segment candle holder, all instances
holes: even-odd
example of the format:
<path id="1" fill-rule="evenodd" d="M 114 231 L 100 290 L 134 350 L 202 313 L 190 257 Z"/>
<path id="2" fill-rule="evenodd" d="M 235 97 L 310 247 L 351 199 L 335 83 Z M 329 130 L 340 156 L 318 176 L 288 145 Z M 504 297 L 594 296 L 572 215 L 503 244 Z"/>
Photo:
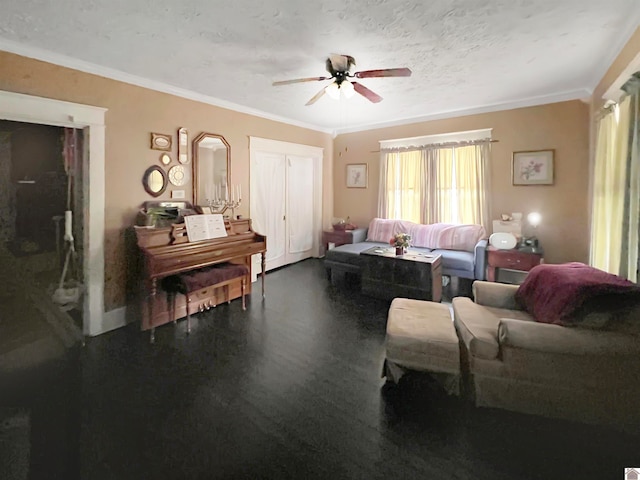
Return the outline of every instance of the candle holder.
<path id="1" fill-rule="evenodd" d="M 209 207 L 213 213 L 222 213 L 226 210 L 227 206 L 227 202 L 224 201 L 226 200 L 221 199 L 217 198 L 219 199 L 206 199 L 206 202 Z"/>
<path id="2" fill-rule="evenodd" d="M 231 209 L 232 213 L 231 214 L 231 218 L 232 220 L 236 218 L 235 215 L 235 209 L 239 207 L 241 204 L 241 199 L 239 198 L 236 200 L 228 200 L 226 203 L 226 207 Z"/>

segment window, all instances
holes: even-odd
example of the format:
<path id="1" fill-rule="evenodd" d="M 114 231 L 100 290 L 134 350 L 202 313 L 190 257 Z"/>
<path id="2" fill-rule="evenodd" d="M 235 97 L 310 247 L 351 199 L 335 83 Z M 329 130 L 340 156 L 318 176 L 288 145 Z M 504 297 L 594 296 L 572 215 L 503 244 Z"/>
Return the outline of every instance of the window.
<path id="1" fill-rule="evenodd" d="M 402 219 L 420 223 L 421 215 L 421 211 L 422 169 L 423 164 L 421 152 L 415 151 L 410 152 L 398 152 L 390 154 L 387 160 L 388 164 L 387 193 L 387 202 L 389 206 L 388 213 L 385 218 Z"/>
<path id="2" fill-rule="evenodd" d="M 428 223 L 481 224 L 488 228 L 489 221 L 486 197 L 488 193 L 488 165 L 490 153 L 490 140 L 486 137 L 479 140 L 467 140 L 435 144 L 425 144 L 418 146 L 384 148 L 390 143 L 407 142 L 401 141 L 381 142 L 381 183 L 378 215 L 382 217 L 408 220 L 418 223 Z M 422 142 L 432 137 L 421 137 Z M 483 135 L 491 131 L 481 131 Z M 406 139 L 414 142 L 419 139 Z"/>
<path id="3" fill-rule="evenodd" d="M 640 184 L 640 97 L 640 72 L 636 72 L 622 87 L 625 93 L 618 104 L 613 103 L 603 114 L 598 123 L 591 195 L 592 203 L 590 264 L 595 267 L 637 282 L 640 259 Z"/>

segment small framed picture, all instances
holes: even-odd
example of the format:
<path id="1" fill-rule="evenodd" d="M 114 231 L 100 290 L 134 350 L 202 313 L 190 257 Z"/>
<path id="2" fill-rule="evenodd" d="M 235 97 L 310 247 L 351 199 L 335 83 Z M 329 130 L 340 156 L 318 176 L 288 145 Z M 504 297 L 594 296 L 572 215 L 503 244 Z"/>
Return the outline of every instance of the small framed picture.
<path id="1" fill-rule="evenodd" d="M 349 188 L 367 188 L 367 164 L 348 164 L 346 172 L 346 186 Z"/>
<path id="2" fill-rule="evenodd" d="M 168 135 L 156 133 L 151 133 L 151 149 L 166 151 L 171 151 L 172 145 L 172 139 L 171 135 Z"/>
<path id="3" fill-rule="evenodd" d="M 512 160 L 512 185 L 553 185 L 554 181 L 554 150 L 540 150 L 538 151 L 528 151 L 514 152 Z"/>

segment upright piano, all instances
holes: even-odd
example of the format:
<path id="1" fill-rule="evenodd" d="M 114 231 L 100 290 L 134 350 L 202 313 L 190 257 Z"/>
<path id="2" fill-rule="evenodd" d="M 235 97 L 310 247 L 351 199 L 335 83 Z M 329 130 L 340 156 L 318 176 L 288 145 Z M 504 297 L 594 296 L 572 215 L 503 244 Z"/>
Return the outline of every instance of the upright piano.
<path id="1" fill-rule="evenodd" d="M 140 257 L 139 272 L 140 279 L 138 300 L 140 311 L 142 330 L 149 330 L 187 315 L 187 303 L 181 295 L 176 298 L 174 308 L 170 309 L 167 295 L 160 288 L 160 280 L 165 277 L 225 262 L 244 264 L 251 270 L 251 257 L 255 254 L 261 254 L 262 284 L 262 297 L 264 293 L 266 237 L 253 231 L 250 219 L 225 220 L 226 237 L 190 242 L 188 240 L 184 223 L 161 228 L 134 226 Z M 196 292 L 198 302 L 193 303 L 191 314 L 201 311 L 202 305 L 213 306 L 241 297 L 243 277 L 239 277 L 224 289 L 209 288 Z M 251 292 L 251 273 L 244 278 L 247 294 Z"/>

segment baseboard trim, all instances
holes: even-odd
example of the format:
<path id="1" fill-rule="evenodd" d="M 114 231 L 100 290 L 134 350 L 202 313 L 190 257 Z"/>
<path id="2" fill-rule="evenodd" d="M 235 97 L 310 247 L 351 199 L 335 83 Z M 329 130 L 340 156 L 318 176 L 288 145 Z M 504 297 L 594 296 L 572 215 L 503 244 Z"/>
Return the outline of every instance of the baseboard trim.
<path id="1" fill-rule="evenodd" d="M 95 334 L 96 336 L 125 326 L 127 324 L 126 319 L 126 306 L 124 307 L 118 308 L 104 313 L 101 324 L 101 331 Z"/>

